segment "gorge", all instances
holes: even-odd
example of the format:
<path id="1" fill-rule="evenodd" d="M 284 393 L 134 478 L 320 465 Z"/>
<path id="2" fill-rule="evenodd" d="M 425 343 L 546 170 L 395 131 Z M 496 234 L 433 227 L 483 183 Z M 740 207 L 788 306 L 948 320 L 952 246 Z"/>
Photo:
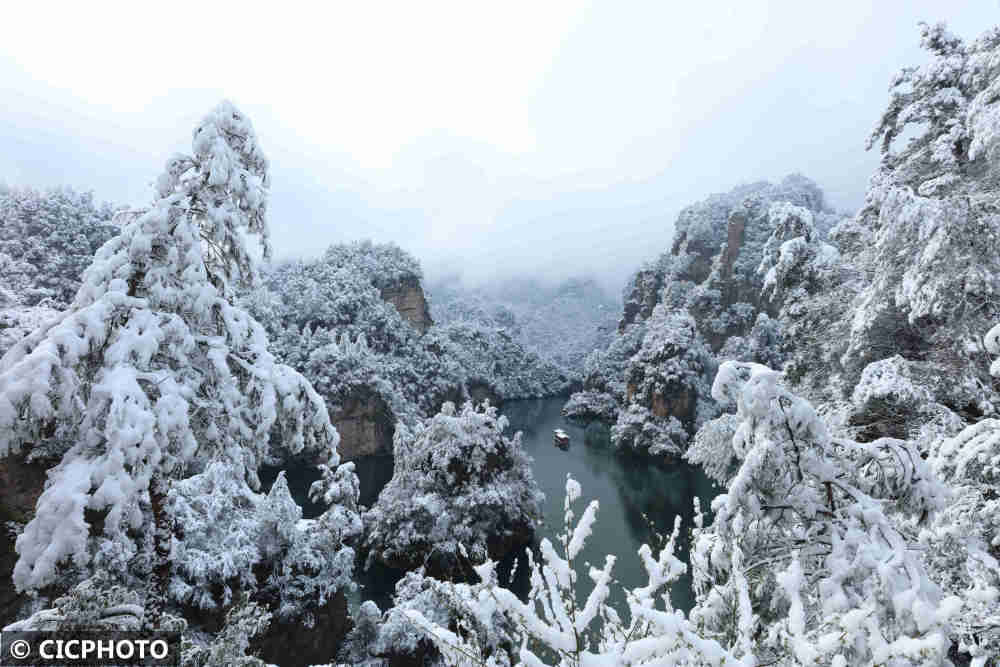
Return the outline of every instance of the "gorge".
<path id="1" fill-rule="evenodd" d="M 620 300 L 605 293 L 592 275 L 554 281 L 535 274 L 474 285 L 442 274 L 429 281 L 419 260 L 394 242 L 335 242 L 314 257 L 269 261 L 270 166 L 248 117 L 225 101 L 195 124 L 189 152 L 169 157 L 147 207 L 115 209 L 64 187 L 47 191 L 0 186 L 0 621 L 3 631 L 170 630 L 185 632 L 182 665 L 525 666 L 793 665 L 993 665 L 1000 654 L 1000 234 L 1000 28 L 967 42 L 937 24 L 920 32 L 928 62 L 899 72 L 869 143 L 883 154 L 859 211 L 837 211 L 818 183 L 800 174 L 750 182 L 691 203 L 672 220 L 673 241 L 633 271 Z M 569 434 L 568 448 L 553 445 L 556 429 Z"/>

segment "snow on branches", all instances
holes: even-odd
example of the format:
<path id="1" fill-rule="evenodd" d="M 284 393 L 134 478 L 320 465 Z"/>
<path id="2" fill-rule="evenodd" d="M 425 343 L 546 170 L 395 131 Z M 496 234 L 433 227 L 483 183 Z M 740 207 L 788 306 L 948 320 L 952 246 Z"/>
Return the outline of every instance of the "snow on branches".
<path id="1" fill-rule="evenodd" d="M 256 270 L 248 239 L 254 235 L 266 245 L 267 164 L 248 119 L 229 103 L 221 103 L 194 130 L 192 154 L 172 157 L 157 184 L 157 200 L 146 210 L 125 216 L 121 234 L 99 249 L 68 312 L 19 342 L 0 364 L 0 456 L 15 454 L 27 447 L 60 456 L 32 519 L 17 540 L 19 559 L 13 576 L 17 588 L 38 588 L 53 581 L 62 562 L 87 565 L 89 526 L 84 511 L 104 512 L 104 534 L 114 535 L 142 527 L 144 507 L 163 514 L 166 491 L 157 480 L 200 472 L 212 461 L 224 461 L 233 477 L 257 487 L 257 466 L 269 458 L 272 429 L 280 427 L 279 443 L 292 451 L 315 450 L 337 465 L 337 433 L 331 425 L 323 401 L 302 376 L 272 358 L 263 328 L 233 301 L 237 292 L 255 283 Z M 166 525 L 158 520 L 157 548 L 170 551 Z"/>
<path id="2" fill-rule="evenodd" d="M 624 591 L 631 617 L 624 621 L 608 602 L 615 580 L 612 573 L 617 557 L 609 554 L 601 565 L 583 565 L 593 586 L 584 599 L 578 598 L 576 557 L 594 528 L 598 509 L 597 501 L 590 502 L 577 519 L 573 506 L 583 491 L 576 481 L 567 477 L 563 533 L 557 537 L 557 545 L 545 537 L 540 544 L 541 561 L 536 559 L 530 550 L 526 552 L 531 588 L 525 602 L 498 583 L 493 560 L 476 568 L 478 584 L 447 584 L 451 598 L 461 603 L 453 608 L 467 610 L 462 628 L 474 628 L 473 620 L 502 618 L 502 622 L 492 621 L 511 645 L 506 655 L 493 649 L 498 640 L 486 644 L 483 633 L 452 631 L 437 618 L 409 603 L 402 608 L 411 625 L 433 641 L 447 665 L 480 665 L 490 667 L 513 664 L 525 667 L 556 665 L 563 667 L 652 667 L 659 665 L 747 666 L 756 664 L 749 659 L 739 659 L 715 640 L 702 638 L 689 620 L 671 605 L 669 587 L 687 568 L 674 554 L 680 522 L 657 552 L 644 544 L 637 554 L 648 576 L 647 585 Z"/>
<path id="3" fill-rule="evenodd" d="M 945 597 L 933 582 L 919 556 L 912 530 L 902 528 L 907 518 L 917 525 L 942 506 L 945 490 L 912 443 L 885 438 L 866 444 L 833 437 L 810 404 L 780 386 L 780 374 L 758 364 L 726 362 L 720 368 L 711 392 L 720 402 L 736 405 L 738 426 L 717 433 L 732 433 L 731 448 L 741 464 L 728 483 L 728 491 L 714 500 L 715 521 L 711 527 L 697 529 L 692 559 L 699 602 L 691 615 L 703 632 L 736 645 L 768 662 L 785 656 L 799 663 L 846 664 L 938 664 L 949 650 L 949 621 L 962 605 L 958 597 Z"/>

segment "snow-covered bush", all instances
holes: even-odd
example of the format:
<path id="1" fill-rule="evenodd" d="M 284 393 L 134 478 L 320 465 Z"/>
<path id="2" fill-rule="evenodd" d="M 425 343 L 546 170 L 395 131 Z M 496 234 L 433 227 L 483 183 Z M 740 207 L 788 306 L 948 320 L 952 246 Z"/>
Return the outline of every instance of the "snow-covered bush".
<path id="1" fill-rule="evenodd" d="M 55 599 L 52 607 L 40 610 L 25 619 L 10 624 L 1 629 L 5 632 L 36 631 L 57 631 L 61 632 L 82 631 L 137 630 L 141 629 L 144 614 L 141 597 L 138 592 L 112 582 L 113 578 L 106 573 L 100 573 L 79 583 L 65 595 Z M 177 618 L 168 618 L 169 624 L 176 629 L 185 629 L 184 621 Z"/>
<path id="2" fill-rule="evenodd" d="M 205 610 L 229 607 L 240 593 L 252 595 L 254 600 L 267 602 L 276 619 L 313 626 L 313 609 L 321 607 L 338 592 L 352 590 L 354 551 L 350 546 L 361 533 L 360 519 L 356 512 L 356 496 L 345 498 L 339 492 L 336 505 L 316 519 L 303 520 L 301 509 L 290 496 L 284 474 L 280 474 L 267 494 L 254 493 L 242 480 L 233 478 L 224 464 L 217 462 L 201 473 L 175 483 L 170 491 L 174 514 L 184 533 L 176 540 L 171 596 L 177 603 Z M 349 476 L 351 463 L 341 470 L 341 477 Z"/>
<path id="3" fill-rule="evenodd" d="M 362 604 L 356 626 L 345 642 L 345 649 L 341 654 L 341 660 L 355 667 L 381 667 L 386 664 L 404 663 L 441 667 L 446 665 L 486 663 L 491 665 L 507 667 L 514 648 L 511 620 L 503 616 L 499 609 L 483 605 L 467 594 L 469 585 L 437 580 L 415 572 L 409 572 L 397 584 L 392 607 L 382 615 L 375 604 L 369 601 Z M 461 642 L 461 646 L 448 646 L 442 651 L 430 634 L 436 628 L 444 628 Z"/>
<path id="4" fill-rule="evenodd" d="M 469 401 L 459 411 L 448 401 L 439 414 L 412 429 L 397 429 L 394 439 L 394 473 L 371 510 L 364 515 L 369 556 L 398 569 L 411 570 L 424 565 L 428 573 L 443 578 L 463 579 L 471 576 L 470 563 L 479 564 L 489 557 L 496 558 L 532 540 L 543 497 L 532 475 L 531 462 L 520 444 L 520 432 L 511 437 L 504 434 L 508 421 L 487 404 L 476 410 Z"/>
<path id="5" fill-rule="evenodd" d="M 154 549 L 145 612 L 155 628 L 165 603 L 170 576 L 173 524 L 168 505 L 169 479 L 200 473 L 213 461 L 226 467 L 230 476 L 258 486 L 257 467 L 271 458 L 271 436 L 276 427 L 281 431 L 275 441 L 292 453 L 310 449 L 336 467 L 338 437 L 321 398 L 301 375 L 273 360 L 263 328 L 244 310 L 234 304 L 237 292 L 254 284 L 257 275 L 249 238 L 260 238 L 267 256 L 267 163 L 248 119 L 229 103 L 221 103 L 194 129 L 192 154 L 172 157 L 157 182 L 157 198 L 149 209 L 125 216 L 121 234 L 100 247 L 68 312 L 16 344 L 0 362 L 0 456 L 18 453 L 24 448 L 62 456 L 50 471 L 34 517 L 18 538 L 14 584 L 20 589 L 43 587 L 56 579 L 59 566 L 68 561 L 79 567 L 88 566 L 90 527 L 84 511 L 103 512 L 103 533 L 111 542 L 133 531 Z"/>
<path id="6" fill-rule="evenodd" d="M 266 663 L 253 655 L 247 655 L 252 639 L 263 634 L 270 622 L 272 616 L 266 609 L 245 597 L 227 612 L 225 622 L 218 635 L 208 642 L 199 644 L 186 635 L 182 636 L 181 667 L 215 667 L 221 665 L 236 667 L 266 667 Z"/>

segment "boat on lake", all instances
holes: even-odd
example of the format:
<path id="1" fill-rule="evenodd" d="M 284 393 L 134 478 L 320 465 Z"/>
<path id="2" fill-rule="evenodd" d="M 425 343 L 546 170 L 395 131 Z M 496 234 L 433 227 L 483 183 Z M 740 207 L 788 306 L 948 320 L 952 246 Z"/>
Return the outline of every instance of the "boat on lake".
<path id="1" fill-rule="evenodd" d="M 565 451 L 569 448 L 570 438 L 568 434 L 562 429 L 554 429 L 554 445 Z"/>

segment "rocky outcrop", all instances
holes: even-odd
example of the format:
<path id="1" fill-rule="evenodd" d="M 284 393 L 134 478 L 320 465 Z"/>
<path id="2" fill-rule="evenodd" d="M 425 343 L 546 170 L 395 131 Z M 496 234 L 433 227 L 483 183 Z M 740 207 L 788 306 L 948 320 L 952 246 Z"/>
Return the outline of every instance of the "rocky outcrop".
<path id="1" fill-rule="evenodd" d="M 395 418 L 390 408 L 382 398 L 373 392 L 361 391 L 341 402 L 339 406 L 331 410 L 331 419 L 341 437 L 338 451 L 342 459 L 348 461 L 367 456 L 383 456 L 392 454 L 392 442 L 395 429 Z"/>
<path id="2" fill-rule="evenodd" d="M 697 398 L 697 394 L 691 388 L 678 386 L 676 392 L 666 395 L 658 391 L 653 391 L 646 400 L 649 404 L 649 409 L 653 416 L 660 418 L 674 417 L 683 422 L 688 422 L 692 419 Z M 638 392 L 638 385 L 630 382 L 627 386 L 626 395 L 627 401 L 631 402 Z"/>
<path id="3" fill-rule="evenodd" d="M 532 541 L 544 498 L 531 472 L 531 463 L 522 446 L 519 435 L 505 436 L 506 422 L 493 406 L 473 406 L 470 401 L 459 410 L 449 402 L 431 420 L 397 436 L 395 474 L 382 491 L 373 507 L 363 515 L 366 534 L 363 547 L 370 560 L 396 570 L 409 571 L 423 566 L 427 575 L 449 580 L 468 581 L 476 580 L 471 566 L 489 559 L 497 560 Z"/>
<path id="4" fill-rule="evenodd" d="M 475 405 L 481 405 L 484 401 L 488 401 L 490 405 L 498 408 L 502 406 L 503 398 L 489 382 L 482 380 L 469 380 L 466 385 L 469 398 Z"/>
<path id="5" fill-rule="evenodd" d="M 418 277 L 409 277 L 387 286 L 381 287 L 380 294 L 383 300 L 393 304 L 402 317 L 421 333 L 426 332 L 433 324 L 427 302 Z"/>
<path id="6" fill-rule="evenodd" d="M 565 410 L 575 416 L 607 415 L 610 402 L 618 404 L 611 439 L 618 446 L 664 455 L 679 456 L 698 427 L 715 413 L 709 388 L 719 359 L 732 357 L 781 367 L 781 345 L 775 319 L 779 307 L 761 297 L 766 276 L 760 271 L 766 247 L 780 254 L 780 242 L 775 249 L 767 247 L 776 226 L 800 216 L 817 234 L 817 242 L 839 217 L 825 205 L 821 190 L 806 178 L 793 174 L 777 184 L 761 182 L 738 187 L 727 193 L 712 196 L 683 210 L 677 217 L 675 238 L 670 250 L 638 271 L 630 284 L 616 338 L 601 357 L 589 361 L 583 392 L 575 394 Z"/>
<path id="7" fill-rule="evenodd" d="M 623 333 L 627 326 L 639 320 L 644 320 L 648 318 L 659 299 L 659 293 L 662 287 L 662 273 L 654 269 L 644 269 L 637 272 L 633 279 L 629 292 L 624 304 L 623 313 L 618 325 L 618 333 Z"/>
<path id="8" fill-rule="evenodd" d="M 304 667 L 315 664 L 327 664 L 332 656 L 336 656 L 345 637 L 352 627 L 346 596 L 343 591 L 338 591 L 323 607 L 313 613 L 314 623 L 311 628 L 302 623 L 285 623 L 273 620 L 267 631 L 253 640 L 252 646 L 266 663 L 275 664 L 281 667 Z"/>

